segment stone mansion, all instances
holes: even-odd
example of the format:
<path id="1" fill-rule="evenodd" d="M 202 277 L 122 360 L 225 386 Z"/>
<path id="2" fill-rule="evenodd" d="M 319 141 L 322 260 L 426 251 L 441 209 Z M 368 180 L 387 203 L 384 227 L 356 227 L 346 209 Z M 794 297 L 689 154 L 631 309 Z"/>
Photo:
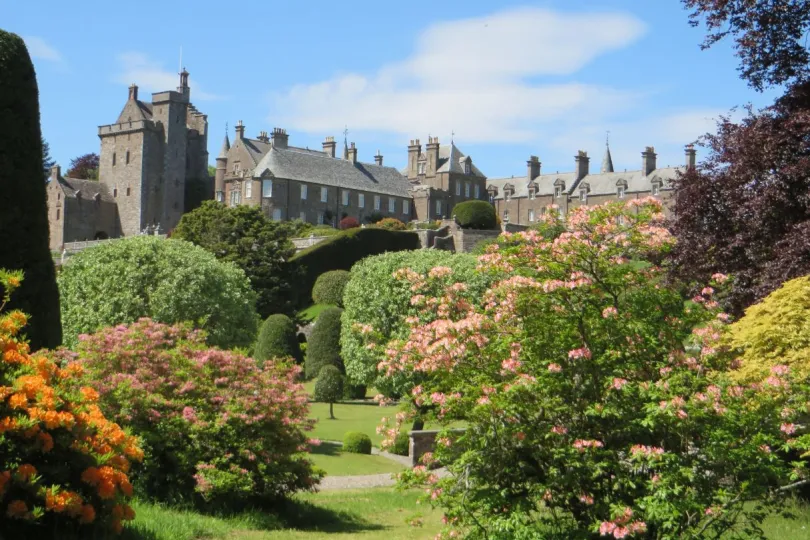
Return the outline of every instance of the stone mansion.
<path id="1" fill-rule="evenodd" d="M 128 98 L 115 123 L 98 127 L 101 142 L 99 181 L 63 177 L 59 166 L 53 168 L 47 190 L 51 249 L 59 250 L 68 242 L 135 235 L 147 230 L 172 231 L 186 209 L 187 189 L 196 180 L 209 186 L 207 196 L 231 206 L 255 205 L 274 220 L 300 219 L 312 223 L 335 224 L 346 215 L 362 221 L 374 214 L 412 222 L 450 218 L 455 204 L 472 199 L 492 201 L 503 222 L 529 226 L 553 203 L 566 213 L 569 208 L 611 200 L 649 196 L 668 198 L 671 182 L 679 168 L 658 168 L 653 147 L 644 149 L 641 170 L 615 172 L 608 147 L 599 174 L 591 174 L 587 152 L 577 152 L 574 172 L 542 174 L 539 158 L 531 156 L 525 176 L 488 179 L 456 144 L 440 144 L 438 137 L 429 137 L 424 148 L 417 138 L 407 146 L 407 166 L 401 170 L 386 165 L 378 151 L 372 164 L 359 161 L 356 145 L 344 139 L 340 153 L 334 137 L 326 137 L 320 150 L 291 146 L 287 132 L 279 127 L 250 139 L 241 120 L 236 126 L 232 145 L 227 132 L 216 160 L 216 173 L 211 187 L 208 172 L 208 118 L 191 104 L 188 72 L 182 70 L 178 90 L 153 93 L 150 102 L 140 101 L 136 84 L 129 88 Z M 685 167 L 695 166 L 695 150 L 687 146 Z"/>

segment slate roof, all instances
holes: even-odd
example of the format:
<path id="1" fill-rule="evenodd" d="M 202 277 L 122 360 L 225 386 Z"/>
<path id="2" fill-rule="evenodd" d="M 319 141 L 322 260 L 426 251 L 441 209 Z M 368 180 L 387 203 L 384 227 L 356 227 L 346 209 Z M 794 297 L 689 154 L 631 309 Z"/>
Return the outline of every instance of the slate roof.
<path id="1" fill-rule="evenodd" d="M 258 164 L 262 158 L 272 147 L 271 143 L 255 139 L 242 138 L 241 140 L 252 159 L 254 164 Z"/>
<path id="2" fill-rule="evenodd" d="M 570 172 L 540 175 L 532 181 L 537 185 L 537 189 L 536 194 L 540 196 L 545 195 L 553 195 L 555 191 L 555 183 L 559 180 L 564 182 L 565 190 L 569 190 L 576 180 L 576 173 Z M 514 186 L 513 198 L 524 197 L 529 197 L 529 182 L 526 176 L 518 177 L 494 178 L 488 179 L 486 183 L 487 187 L 494 186 L 498 188 L 498 193 L 495 200 L 504 199 L 504 187 L 508 184 Z"/>
<path id="3" fill-rule="evenodd" d="M 230 144 L 229 139 L 227 134 L 226 132 L 224 139 L 222 147 L 217 159 L 222 158 L 227 158 L 228 151 L 230 150 Z"/>
<path id="4" fill-rule="evenodd" d="M 116 123 L 122 123 L 130 121 L 143 120 L 151 120 L 153 116 L 151 104 L 148 104 L 139 100 L 128 100 L 121 112 Z"/>
<path id="5" fill-rule="evenodd" d="M 464 174 L 463 160 L 468 157 L 455 146 L 452 142 L 450 145 L 440 145 L 439 150 L 439 156 L 437 172 L 450 172 Z M 472 162 L 471 167 L 471 173 L 477 176 L 486 177 Z"/>
<path id="6" fill-rule="evenodd" d="M 360 163 L 353 164 L 349 161 L 330 157 L 322 152 L 292 148 L 283 149 L 271 148 L 264 156 L 254 170 L 254 178 L 259 178 L 268 170 L 274 177 L 300 181 L 329 186 L 336 186 L 352 190 L 360 190 L 401 197 L 409 197 L 410 182 L 394 168 L 374 164 Z"/>
<path id="7" fill-rule="evenodd" d="M 116 203 L 108 185 L 94 180 L 78 179 L 63 177 L 59 179 L 59 184 L 66 197 L 76 198 L 76 193 L 81 192 L 82 199 L 92 200 L 96 194 L 100 195 L 102 201 Z"/>

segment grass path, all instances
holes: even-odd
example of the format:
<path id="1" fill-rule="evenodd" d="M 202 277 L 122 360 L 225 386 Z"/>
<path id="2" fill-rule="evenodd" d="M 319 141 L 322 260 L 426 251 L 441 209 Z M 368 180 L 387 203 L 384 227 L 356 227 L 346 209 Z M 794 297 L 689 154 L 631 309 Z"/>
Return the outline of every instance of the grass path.
<path id="1" fill-rule="evenodd" d="M 405 469 L 402 465 L 390 459 L 377 455 L 367 455 L 342 452 L 339 445 L 324 443 L 317 447 L 313 447 L 309 457 L 318 467 L 325 470 L 328 476 L 341 476 L 364 475 L 399 472 Z"/>

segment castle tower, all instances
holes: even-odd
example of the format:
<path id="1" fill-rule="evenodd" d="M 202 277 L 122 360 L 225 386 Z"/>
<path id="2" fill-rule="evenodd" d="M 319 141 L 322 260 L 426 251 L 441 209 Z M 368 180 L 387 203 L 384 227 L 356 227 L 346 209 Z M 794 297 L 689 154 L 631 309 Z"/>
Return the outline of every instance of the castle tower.
<path id="1" fill-rule="evenodd" d="M 226 133 L 221 150 L 216 160 L 215 187 L 215 200 L 219 202 L 225 202 L 225 185 L 224 180 L 227 169 L 228 158 L 227 156 L 230 149 L 230 144 L 226 127 Z"/>

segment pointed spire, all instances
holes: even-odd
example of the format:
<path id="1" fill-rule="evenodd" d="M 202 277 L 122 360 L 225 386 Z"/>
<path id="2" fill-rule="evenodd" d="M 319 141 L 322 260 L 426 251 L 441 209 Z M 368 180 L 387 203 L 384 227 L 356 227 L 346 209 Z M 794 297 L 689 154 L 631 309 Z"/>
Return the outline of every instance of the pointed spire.
<path id="1" fill-rule="evenodd" d="M 602 162 L 601 169 L 601 173 L 610 173 L 614 172 L 614 166 L 613 168 L 612 158 L 609 147 L 609 132 L 608 130 L 606 140 L 606 149 L 604 157 Z"/>
<path id="2" fill-rule="evenodd" d="M 221 150 L 218 159 L 221 158 L 227 158 L 228 151 L 230 150 L 230 144 L 228 135 L 227 130 L 227 125 L 226 123 L 226 128 L 225 135 Z"/>
<path id="3" fill-rule="evenodd" d="M 346 126 L 343 133 L 344 133 L 344 146 L 343 159 L 348 161 L 349 157 L 349 152 L 347 140 L 348 130 L 347 126 Z"/>

